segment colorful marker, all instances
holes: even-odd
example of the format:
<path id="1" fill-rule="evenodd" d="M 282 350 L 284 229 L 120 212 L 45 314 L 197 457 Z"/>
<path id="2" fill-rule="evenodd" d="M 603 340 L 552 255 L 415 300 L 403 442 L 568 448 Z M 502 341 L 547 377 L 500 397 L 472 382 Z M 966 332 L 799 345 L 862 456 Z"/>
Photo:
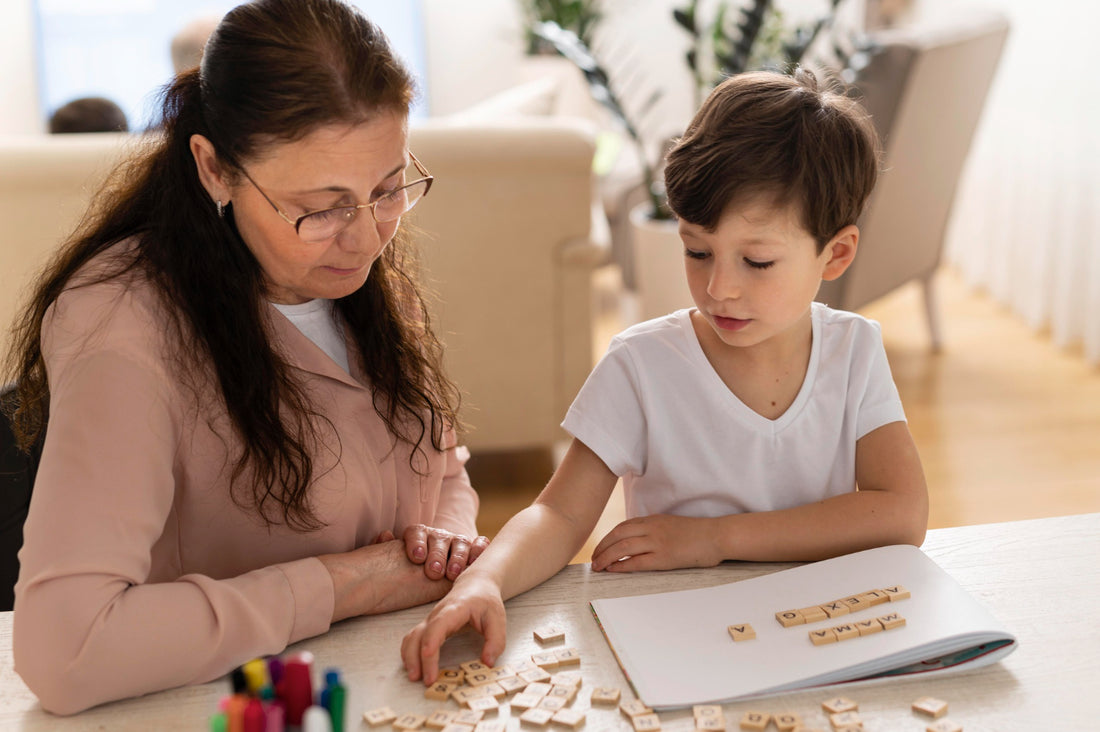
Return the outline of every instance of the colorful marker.
<path id="1" fill-rule="evenodd" d="M 303 713 L 312 704 L 313 698 L 311 675 L 311 670 L 313 655 L 307 651 L 303 651 L 294 655 L 286 661 L 282 681 L 276 687 L 276 691 L 285 704 L 286 710 L 285 723 L 292 726 L 301 725 Z"/>

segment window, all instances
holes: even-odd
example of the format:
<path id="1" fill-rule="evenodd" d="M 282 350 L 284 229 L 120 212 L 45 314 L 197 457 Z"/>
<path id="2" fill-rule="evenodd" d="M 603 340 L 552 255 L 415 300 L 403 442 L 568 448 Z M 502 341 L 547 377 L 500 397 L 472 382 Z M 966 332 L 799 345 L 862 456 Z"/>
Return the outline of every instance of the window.
<path id="1" fill-rule="evenodd" d="M 37 0 L 39 87 L 45 116 L 77 97 L 102 96 L 116 102 L 126 113 L 131 131 L 145 129 L 156 118 L 157 92 L 173 76 L 170 52 L 171 38 L 184 26 L 197 17 L 224 14 L 241 0 L 204 0 L 184 3 L 177 0 Z M 427 94 L 421 1 L 351 0 L 385 31 L 397 53 L 402 57 L 418 80 L 420 96 L 412 113 L 415 118 L 427 115 Z"/>

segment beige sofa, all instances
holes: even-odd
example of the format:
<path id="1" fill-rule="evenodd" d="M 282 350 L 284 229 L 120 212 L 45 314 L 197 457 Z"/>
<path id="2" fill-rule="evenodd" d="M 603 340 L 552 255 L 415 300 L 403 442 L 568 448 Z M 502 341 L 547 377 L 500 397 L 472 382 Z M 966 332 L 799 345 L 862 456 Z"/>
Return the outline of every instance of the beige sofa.
<path id="1" fill-rule="evenodd" d="M 594 226 L 591 165 L 595 146 L 590 129 L 582 123 L 550 118 L 521 121 L 435 120 L 413 125 L 409 145 L 437 178 L 431 192 L 410 217 L 423 251 L 424 276 L 434 293 L 431 308 L 444 343 L 448 369 L 464 394 L 463 418 L 469 427 L 466 443 L 478 451 L 549 447 L 566 436 L 557 426 L 592 365 L 592 274 L 608 260 L 608 243 L 598 222 Z M 97 184 L 131 142 L 126 135 L 75 135 L 0 138 L 0 290 L 0 348 L 7 349 L 8 329 L 27 283 L 79 218 Z"/>

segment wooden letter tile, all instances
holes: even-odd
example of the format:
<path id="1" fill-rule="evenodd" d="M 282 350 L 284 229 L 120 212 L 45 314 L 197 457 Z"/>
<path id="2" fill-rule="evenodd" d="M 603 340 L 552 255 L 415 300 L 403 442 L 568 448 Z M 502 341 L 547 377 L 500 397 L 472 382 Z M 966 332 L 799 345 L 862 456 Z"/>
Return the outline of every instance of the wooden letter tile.
<path id="1" fill-rule="evenodd" d="M 452 723 L 442 729 L 442 732 L 472 732 L 475 730 L 474 726 Z"/>
<path id="2" fill-rule="evenodd" d="M 514 693 L 522 690 L 529 684 L 525 681 L 517 676 L 511 676 L 499 680 L 496 683 L 508 694 Z"/>
<path id="3" fill-rule="evenodd" d="M 580 687 L 583 680 L 579 671 L 561 671 L 552 675 L 549 683 L 554 686 L 570 686 L 575 689 Z"/>
<path id="4" fill-rule="evenodd" d="M 823 710 L 830 714 L 834 714 L 858 710 L 858 703 L 844 697 L 835 697 L 822 702 L 822 706 Z"/>
<path id="5" fill-rule="evenodd" d="M 547 626 L 533 631 L 534 639 L 540 643 L 545 644 L 555 642 L 564 641 L 565 635 L 563 630 L 556 626 Z"/>
<path id="6" fill-rule="evenodd" d="M 465 709 L 460 711 L 454 716 L 453 723 L 458 724 L 464 724 L 468 726 L 473 726 L 480 722 L 484 715 L 484 711 Z"/>
<path id="7" fill-rule="evenodd" d="M 873 590 L 868 592 L 862 593 L 861 597 L 867 599 L 873 606 L 891 601 L 889 597 L 883 590 Z"/>
<path id="8" fill-rule="evenodd" d="M 654 711 L 638 699 L 632 700 L 625 700 L 620 703 L 619 708 L 622 713 L 628 717 L 632 718 L 637 716 L 650 714 Z"/>
<path id="9" fill-rule="evenodd" d="M 499 703 L 496 698 L 490 695 L 486 695 L 470 699 L 467 704 L 470 709 L 476 711 L 486 711 L 499 708 Z"/>
<path id="10" fill-rule="evenodd" d="M 469 661 L 459 664 L 461 669 L 467 674 L 482 671 L 488 671 L 489 667 L 480 661 L 475 660 L 473 661 Z"/>
<path id="11" fill-rule="evenodd" d="M 938 719 L 946 714 L 948 709 L 948 702 L 935 698 L 926 696 L 917 699 L 912 704 L 912 710 L 919 713 Z"/>
<path id="12" fill-rule="evenodd" d="M 473 687 L 465 686 L 455 689 L 452 693 L 452 697 L 456 702 L 462 706 L 468 706 L 471 700 L 486 695 L 486 690 L 482 687 Z"/>
<path id="13" fill-rule="evenodd" d="M 488 669 L 467 673 L 465 681 L 471 686 L 481 686 L 494 681 L 494 678 Z"/>
<path id="14" fill-rule="evenodd" d="M 528 683 L 535 683 L 547 681 L 551 678 L 551 674 L 541 668 L 537 667 L 518 674 L 519 678 Z"/>
<path id="15" fill-rule="evenodd" d="M 828 619 L 827 613 L 820 606 L 810 606 L 812 607 L 802 608 L 797 611 L 802 615 L 806 623 L 813 623 Z"/>
<path id="16" fill-rule="evenodd" d="M 791 627 L 797 625 L 804 624 L 805 620 L 798 610 L 788 610 L 776 613 L 776 620 L 784 627 Z"/>
<path id="17" fill-rule="evenodd" d="M 865 598 L 861 595 L 857 595 L 855 596 L 850 596 L 842 599 L 841 602 L 848 606 L 849 612 L 855 613 L 873 606 L 870 600 Z"/>
<path id="18" fill-rule="evenodd" d="M 425 716 L 413 713 L 408 713 L 402 715 L 391 723 L 393 728 L 399 730 L 418 730 L 423 726 L 426 720 Z"/>
<path id="19" fill-rule="evenodd" d="M 830 628 L 823 629 L 809 632 L 809 638 L 815 646 L 823 645 L 836 642 L 837 638 L 835 631 Z"/>
<path id="20" fill-rule="evenodd" d="M 594 704 L 617 705 L 621 695 L 621 690 L 618 688 L 604 687 L 598 687 L 592 690 L 590 702 Z"/>
<path id="21" fill-rule="evenodd" d="M 524 693 L 531 694 L 541 697 L 543 697 L 547 695 L 552 687 L 551 684 L 543 682 L 537 682 L 529 684 L 524 690 Z"/>
<path id="22" fill-rule="evenodd" d="M 959 724 L 947 719 L 943 719 L 933 723 L 926 727 L 926 732 L 963 732 L 963 727 Z"/>
<path id="23" fill-rule="evenodd" d="M 739 725 L 742 730 L 762 730 L 766 729 L 771 719 L 771 715 L 767 713 L 755 711 L 749 711 L 744 714 Z"/>
<path id="24" fill-rule="evenodd" d="M 554 714 L 551 710 L 535 707 L 525 711 L 520 717 L 521 723 L 531 724 L 544 727 L 548 725 Z"/>
<path id="25" fill-rule="evenodd" d="M 834 729 L 852 728 L 857 729 L 862 729 L 862 720 L 857 711 L 846 711 L 844 712 L 831 714 L 829 718 L 830 722 Z"/>
<path id="26" fill-rule="evenodd" d="M 692 709 L 696 722 L 702 718 L 711 718 L 722 717 L 724 716 L 722 707 L 718 705 L 695 705 Z"/>
<path id="27" fill-rule="evenodd" d="M 904 626 L 906 623 L 905 619 L 897 613 L 891 613 L 876 619 L 880 622 L 885 630 L 888 630 Z"/>
<path id="28" fill-rule="evenodd" d="M 577 709 L 563 709 L 555 713 L 552 719 L 552 723 L 576 729 L 581 726 L 585 720 L 585 713 Z"/>
<path id="29" fill-rule="evenodd" d="M 580 665 L 581 661 L 581 657 L 576 648 L 564 648 L 553 652 L 558 666 Z"/>
<path id="30" fill-rule="evenodd" d="M 458 685 L 464 682 L 465 674 L 464 670 L 460 668 L 444 668 L 440 670 L 436 681 Z"/>
<path id="31" fill-rule="evenodd" d="M 546 709 L 555 712 L 565 708 L 568 704 L 568 702 L 564 697 L 546 696 L 539 701 L 537 708 Z"/>
<path id="32" fill-rule="evenodd" d="M 453 722 L 456 712 L 443 709 L 439 709 L 428 716 L 425 722 L 426 727 L 434 729 L 444 729 Z"/>
<path id="33" fill-rule="evenodd" d="M 494 681 L 499 681 L 505 678 L 515 677 L 516 673 L 514 669 L 507 665 L 502 665 L 489 669 L 490 676 L 491 675 Z"/>
<path id="34" fill-rule="evenodd" d="M 495 719 L 491 720 L 481 720 L 475 727 L 474 732 L 506 732 L 507 728 L 507 720 L 501 719 Z"/>
<path id="35" fill-rule="evenodd" d="M 716 731 L 725 732 L 726 728 L 726 723 L 724 717 L 718 717 L 698 718 L 695 718 L 694 730 Z"/>
<path id="36" fill-rule="evenodd" d="M 741 624 L 728 626 L 728 632 L 734 642 L 756 639 L 756 633 L 751 624 Z"/>
<path id="37" fill-rule="evenodd" d="M 548 668 L 553 668 L 558 665 L 558 661 L 554 651 L 548 651 L 540 653 L 532 654 L 531 659 L 533 663 L 544 670 Z"/>
<path id="38" fill-rule="evenodd" d="M 510 704 L 511 708 L 519 710 L 524 710 L 538 706 L 543 697 L 541 695 L 524 692 L 516 695 L 511 699 Z"/>
<path id="39" fill-rule="evenodd" d="M 567 702 L 571 702 L 576 694 L 576 687 L 569 685 L 552 685 L 547 694 L 548 697 L 556 697 L 564 699 Z"/>
<path id="40" fill-rule="evenodd" d="M 849 612 L 848 606 L 842 602 L 838 600 L 820 606 L 829 617 L 832 618 L 848 614 Z"/>
<path id="41" fill-rule="evenodd" d="M 860 635 L 859 631 L 854 624 L 848 623 L 833 627 L 832 629 L 836 635 L 838 641 L 846 640 L 859 637 Z"/>
<path id="42" fill-rule="evenodd" d="M 880 632 L 884 629 L 877 619 L 871 619 L 858 621 L 854 624 L 860 635 L 861 636 L 869 635 L 875 633 Z"/>
<path id="43" fill-rule="evenodd" d="M 363 715 L 364 720 L 372 727 L 379 726 L 383 724 L 388 724 L 397 719 L 397 715 L 390 707 L 386 706 L 366 711 Z"/>
<path id="44" fill-rule="evenodd" d="M 882 588 L 882 591 L 886 593 L 890 601 L 894 602 L 910 598 L 912 594 L 903 586 L 897 585 L 895 586 Z"/>
<path id="45" fill-rule="evenodd" d="M 507 693 L 503 686 L 498 682 L 490 682 L 482 687 L 488 695 L 490 695 L 498 700 L 502 699 Z"/>
<path id="46" fill-rule="evenodd" d="M 649 713 L 636 716 L 631 719 L 635 732 L 651 732 L 661 729 L 659 717 L 654 713 Z"/>
<path id="47" fill-rule="evenodd" d="M 799 715 L 791 712 L 777 714 L 773 717 L 776 727 L 782 732 L 790 732 L 801 725 L 801 719 Z"/>
<path id="48" fill-rule="evenodd" d="M 457 685 L 443 682 L 438 682 L 426 688 L 424 694 L 425 698 L 438 701 L 446 701 L 457 687 Z"/>

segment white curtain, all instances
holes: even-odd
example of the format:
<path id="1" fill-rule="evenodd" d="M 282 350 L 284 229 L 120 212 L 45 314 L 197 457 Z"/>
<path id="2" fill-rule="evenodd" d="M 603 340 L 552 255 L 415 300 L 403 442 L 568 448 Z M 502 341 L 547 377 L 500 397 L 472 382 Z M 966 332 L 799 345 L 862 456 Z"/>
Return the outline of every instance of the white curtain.
<path id="1" fill-rule="evenodd" d="M 947 235 L 946 257 L 970 281 L 1013 309 L 1035 329 L 1048 330 L 1055 343 L 1067 347 L 1081 347 L 1089 363 L 1100 364 L 1100 64 L 1100 4 L 1075 0 L 983 0 L 985 4 L 1002 8 L 1011 18 L 1012 28 L 960 185 Z"/>

